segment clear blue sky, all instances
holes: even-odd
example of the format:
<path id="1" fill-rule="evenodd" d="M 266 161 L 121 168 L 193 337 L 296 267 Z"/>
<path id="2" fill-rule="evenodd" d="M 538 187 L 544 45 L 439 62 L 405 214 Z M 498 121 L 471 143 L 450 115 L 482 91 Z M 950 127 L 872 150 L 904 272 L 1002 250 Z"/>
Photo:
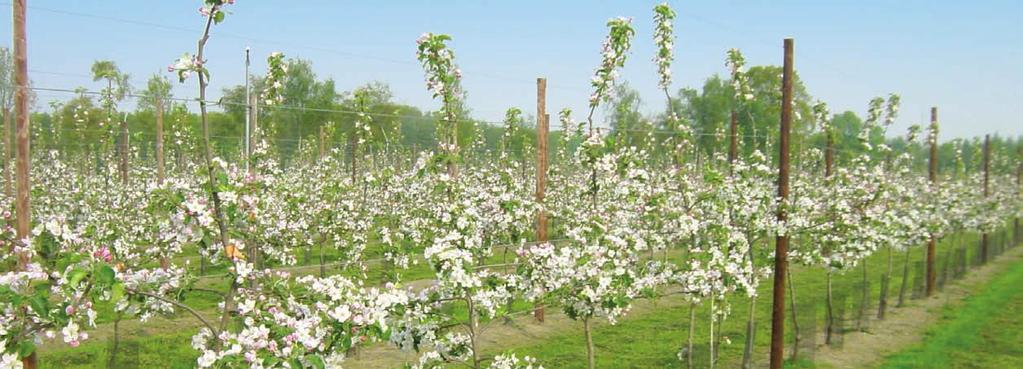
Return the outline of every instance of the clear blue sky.
<path id="1" fill-rule="evenodd" d="M 645 97 L 644 109 L 651 113 L 664 105 L 657 91 L 652 40 L 651 1 L 269 1 L 239 0 L 224 23 L 215 27 L 208 49 L 214 98 L 222 87 L 243 83 L 243 49 L 252 46 L 255 72 L 263 72 L 265 56 L 273 51 L 311 60 L 319 77 L 333 77 L 341 92 L 375 79 L 389 84 L 399 101 L 431 110 L 437 107 L 424 88 L 422 72 L 414 57 L 414 39 L 423 32 L 450 33 L 475 117 L 499 121 L 507 107 L 516 106 L 528 112 L 535 111 L 535 77 L 547 76 L 550 112 L 569 106 L 583 118 L 591 72 L 599 61 L 599 49 L 608 17 L 632 15 L 638 34 L 623 77 Z M 724 51 L 735 46 L 743 50 L 751 64 L 781 64 L 783 37 L 795 37 L 796 67 L 811 94 L 829 103 L 834 111 L 852 110 L 862 115 L 869 98 L 895 91 L 903 96 L 903 113 L 892 133 L 901 134 L 909 124 L 925 122 L 930 105 L 939 106 L 943 138 L 993 133 L 1023 135 L 1023 94 L 1019 88 L 1023 83 L 1023 1 L 878 1 L 765 0 L 761 1 L 671 1 L 679 16 L 675 27 L 678 35 L 674 87 L 698 86 L 712 73 L 725 73 Z M 100 89 L 88 76 L 92 61 L 112 58 L 140 87 L 153 72 L 166 73 L 165 66 L 186 51 L 193 52 L 203 19 L 196 13 L 200 1 L 29 0 L 28 22 L 31 80 L 40 87 Z M 176 97 L 196 96 L 195 80 L 175 88 Z M 10 17 L 2 17 L 3 45 L 10 45 Z M 67 94 L 39 92 L 39 106 Z"/>

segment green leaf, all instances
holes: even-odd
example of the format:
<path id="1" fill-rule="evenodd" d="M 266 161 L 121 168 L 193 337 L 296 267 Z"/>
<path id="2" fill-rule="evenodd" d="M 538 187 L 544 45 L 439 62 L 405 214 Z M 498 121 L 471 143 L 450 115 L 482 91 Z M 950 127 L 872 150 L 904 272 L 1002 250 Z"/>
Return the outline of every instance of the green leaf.
<path id="1" fill-rule="evenodd" d="M 325 369 L 325 364 L 321 357 L 318 355 L 308 355 L 307 359 L 313 368 L 321 369 Z"/>
<path id="2" fill-rule="evenodd" d="M 225 17 L 225 13 L 222 11 L 216 10 L 213 15 L 214 21 L 215 24 L 219 24 L 223 21 Z"/>
<path id="3" fill-rule="evenodd" d="M 79 268 L 75 268 L 70 274 L 69 278 L 68 278 L 70 286 L 75 287 L 88 275 L 87 271 Z"/>
<path id="4" fill-rule="evenodd" d="M 103 264 L 98 266 L 96 272 L 96 283 L 103 286 L 109 286 L 113 284 L 115 280 L 116 274 L 114 270 L 107 264 Z"/>
<path id="5" fill-rule="evenodd" d="M 19 358 L 25 358 L 32 354 L 35 351 L 36 347 L 32 340 L 23 340 L 18 343 L 18 352 Z"/>
<path id="6" fill-rule="evenodd" d="M 44 318 L 48 316 L 49 310 L 49 302 L 45 295 L 37 293 L 30 298 L 30 305 L 33 311 L 38 315 Z"/>
<path id="7" fill-rule="evenodd" d="M 47 281 L 32 282 L 33 289 L 37 292 L 36 293 L 40 294 L 44 296 L 49 296 L 49 291 L 51 287 L 51 282 Z"/>
<path id="8" fill-rule="evenodd" d="M 125 287 L 122 282 L 117 282 L 112 285 L 111 291 L 111 301 L 116 303 L 120 301 L 124 297 L 125 291 Z"/>

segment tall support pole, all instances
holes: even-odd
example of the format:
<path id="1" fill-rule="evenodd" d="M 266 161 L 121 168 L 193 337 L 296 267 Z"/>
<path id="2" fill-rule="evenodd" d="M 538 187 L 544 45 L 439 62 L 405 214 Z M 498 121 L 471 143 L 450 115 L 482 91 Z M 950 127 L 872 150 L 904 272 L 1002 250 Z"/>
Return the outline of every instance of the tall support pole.
<path id="1" fill-rule="evenodd" d="M 249 133 L 247 137 L 247 145 L 249 148 L 249 155 L 246 159 L 246 163 L 249 175 L 253 175 L 255 172 L 255 161 L 251 156 L 251 152 L 257 139 L 257 132 L 259 112 L 259 101 L 258 97 L 253 95 L 249 97 L 248 104 L 249 111 L 248 112 L 250 116 L 247 125 Z"/>
<path id="2" fill-rule="evenodd" d="M 789 161 L 790 127 L 792 114 L 793 60 L 794 40 L 787 37 L 784 41 L 784 62 L 782 82 L 782 102 L 780 127 L 778 195 L 780 203 L 777 210 L 777 221 L 784 223 L 787 219 L 787 213 L 784 205 L 788 198 L 789 192 Z M 773 292 L 772 321 L 770 364 L 770 369 L 782 369 L 784 349 L 785 293 L 785 283 L 787 263 L 788 234 L 779 234 L 776 238 Z"/>
<path id="3" fill-rule="evenodd" d="M 734 108 L 731 112 L 730 123 L 730 137 L 729 154 L 728 158 L 729 162 L 729 173 L 734 173 L 734 165 L 737 158 L 738 142 L 738 112 Z"/>
<path id="4" fill-rule="evenodd" d="M 28 100 L 28 82 L 26 27 L 26 0 L 12 0 L 15 77 L 15 109 L 16 161 L 16 198 L 15 202 L 16 218 L 16 234 L 19 240 L 27 239 L 30 235 L 30 220 L 31 216 L 30 197 L 30 154 Z M 35 352 L 22 359 L 24 369 L 37 369 L 37 357 Z M 25 268 L 30 261 L 27 254 L 19 255 L 19 267 Z"/>
<path id="5" fill-rule="evenodd" d="M 10 164 L 14 156 L 12 134 L 12 111 L 5 108 L 3 112 L 3 135 L 2 133 L 4 147 L 3 158 L 2 157 L 4 174 L 4 194 L 10 197 L 14 195 L 13 191 L 14 187 L 13 182 L 14 180 L 12 175 L 13 171 Z"/>
<path id="6" fill-rule="evenodd" d="M 251 146 L 251 121 L 252 109 L 250 87 L 250 48 L 246 46 L 245 53 L 245 129 L 244 155 L 246 172 L 249 172 L 250 166 Z"/>
<path id="7" fill-rule="evenodd" d="M 985 135 L 983 150 L 983 169 L 984 173 L 983 182 L 983 195 L 986 200 L 990 194 L 989 183 L 990 155 L 990 135 Z M 988 261 L 989 235 L 986 231 L 982 233 L 981 248 L 981 259 L 982 263 L 986 263 Z"/>
<path id="8" fill-rule="evenodd" d="M 937 154 L 937 107 L 931 107 L 931 121 L 930 133 L 928 137 L 930 147 L 929 158 L 929 180 L 932 186 L 932 190 L 936 190 L 937 178 L 937 164 L 938 159 Z M 936 236 L 932 233 L 929 238 L 926 257 L 926 296 L 929 297 L 933 295 L 936 287 L 936 268 L 935 264 L 936 254 Z"/>
<path id="9" fill-rule="evenodd" d="M 537 242 L 542 243 L 548 241 L 548 233 L 547 216 L 544 208 L 543 208 L 545 195 L 548 165 L 548 148 L 549 116 L 546 112 L 546 78 L 537 78 L 537 143 L 536 192 L 535 194 L 537 203 L 541 205 L 537 213 L 536 230 Z M 544 322 L 545 318 L 545 312 L 542 306 L 538 305 L 534 307 L 534 318 L 539 322 Z"/>
<path id="10" fill-rule="evenodd" d="M 826 315 L 825 338 L 825 345 L 831 345 L 835 326 L 835 322 L 832 285 L 833 277 L 833 271 L 828 267 L 826 277 Z M 831 188 L 831 183 L 830 179 L 833 173 L 835 160 L 834 135 L 833 128 L 830 123 L 824 132 L 826 145 L 825 150 L 825 184 Z M 830 245 L 825 244 L 825 250 L 827 256 L 831 251 Z"/>
<path id="11" fill-rule="evenodd" d="M 14 0 L 13 7 L 15 81 L 16 85 L 14 110 L 15 116 L 16 155 L 15 179 L 16 203 L 16 233 L 19 241 L 29 237 L 31 213 L 30 204 L 30 183 L 29 179 L 30 163 L 29 121 L 28 108 L 28 77 L 27 70 L 26 13 L 25 0 Z M 23 265 L 28 262 L 27 258 L 23 256 L 21 261 Z"/>

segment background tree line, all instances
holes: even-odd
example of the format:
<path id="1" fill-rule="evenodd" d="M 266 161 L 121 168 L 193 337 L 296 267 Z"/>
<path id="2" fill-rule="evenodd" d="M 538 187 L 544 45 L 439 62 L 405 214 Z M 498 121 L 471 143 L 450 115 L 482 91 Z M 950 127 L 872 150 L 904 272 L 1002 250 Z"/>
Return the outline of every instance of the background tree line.
<path id="1" fill-rule="evenodd" d="M 91 71 L 95 80 L 106 86 L 97 93 L 81 89 L 67 99 L 48 102 L 49 110 L 32 113 L 33 147 L 38 150 L 57 150 L 71 156 L 93 155 L 99 162 L 102 154 L 119 148 L 121 124 L 126 122 L 129 145 L 142 161 L 154 160 L 157 110 L 163 111 L 165 146 L 169 160 L 191 160 L 201 134 L 199 119 L 193 103 L 172 97 L 170 81 L 160 73 L 149 77 L 142 91 L 132 89 L 131 76 L 120 72 L 113 61 L 96 61 Z M 282 89 L 283 105 L 257 109 L 260 134 L 274 146 L 285 162 L 318 148 L 322 129 L 327 149 L 351 150 L 357 119 L 369 117 L 363 152 L 388 149 L 421 150 L 435 147 L 435 113 L 395 102 L 390 88 L 382 82 L 370 82 L 350 91 L 338 91 L 334 80 L 317 77 L 309 60 L 293 59 L 288 61 L 288 74 Z M 733 111 L 738 115 L 739 155 L 748 155 L 755 150 L 774 155 L 772 147 L 777 141 L 777 121 L 780 114 L 781 67 L 775 66 L 752 66 L 747 74 L 754 99 L 737 104 L 730 81 L 718 75 L 709 76 L 699 88 L 681 88 L 672 97 L 670 106 L 692 133 L 687 159 L 698 160 L 698 156 L 727 155 L 729 144 L 729 125 Z M 666 113 L 643 114 L 641 93 L 624 83 L 617 86 L 603 116 L 612 136 L 624 143 L 667 155 L 666 139 L 683 133 L 669 124 Z M 502 152 L 515 160 L 532 160 L 535 154 L 535 116 L 522 113 L 525 109 L 511 108 L 501 124 L 469 119 L 459 122 L 459 140 L 462 147 L 473 146 L 473 152 L 497 155 Z M 217 111 L 210 112 L 211 138 L 220 157 L 238 158 L 245 143 L 245 85 L 223 88 Z M 814 101 L 797 74 L 794 85 L 793 153 L 824 146 L 824 135 L 814 128 L 812 109 Z M 858 136 L 864 121 L 856 112 L 846 111 L 833 114 L 836 154 L 839 165 L 866 151 Z M 981 138 L 942 141 L 939 148 L 940 172 L 955 170 L 957 145 L 962 148 L 960 171 L 976 171 L 980 166 Z M 0 48 L 0 101 L 4 122 L 10 122 L 10 103 L 13 98 L 13 71 L 9 49 Z M 993 165 L 1010 171 L 1023 144 L 1020 138 L 992 136 Z M 869 136 L 871 145 L 886 141 L 896 149 L 913 151 L 922 171 L 926 169 L 927 149 L 919 143 L 911 145 L 897 132 L 889 132 L 887 137 L 878 129 Z M 263 78 L 255 75 L 250 82 L 253 95 L 262 90 Z M 558 150 L 560 131 L 551 132 L 550 150 Z M 134 109 L 121 109 L 128 100 L 134 100 Z M 6 132 L 12 135 L 13 127 L 5 123 Z M 552 130 L 559 127 L 556 121 L 551 121 Z M 472 116 L 465 107 L 462 116 Z"/>

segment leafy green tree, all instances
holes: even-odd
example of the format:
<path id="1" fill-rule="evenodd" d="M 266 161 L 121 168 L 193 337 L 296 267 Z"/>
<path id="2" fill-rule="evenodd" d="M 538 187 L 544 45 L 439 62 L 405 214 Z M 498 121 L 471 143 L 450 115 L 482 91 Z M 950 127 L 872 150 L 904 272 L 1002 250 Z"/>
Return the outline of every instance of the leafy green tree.
<path id="1" fill-rule="evenodd" d="M 686 88 L 679 91 L 677 102 L 679 106 L 674 110 L 680 112 L 682 116 L 692 124 L 697 145 L 705 154 L 712 155 L 718 152 L 726 152 L 727 148 L 721 148 L 722 141 L 714 134 L 725 129 L 730 118 L 733 97 L 734 93 L 728 82 L 715 74 L 705 81 L 701 90 Z"/>
<path id="2" fill-rule="evenodd" d="M 336 108 L 336 98 L 335 83 L 331 78 L 318 82 L 310 61 L 301 59 L 288 60 L 288 72 L 284 81 L 281 93 L 283 100 L 282 106 L 272 108 L 269 121 L 259 118 L 262 132 L 275 138 L 281 143 L 287 142 L 282 148 L 282 155 L 289 158 L 291 153 L 298 149 L 298 145 L 305 136 L 317 134 L 320 127 L 337 115 L 329 111 Z"/>
<path id="3" fill-rule="evenodd" d="M 640 110 L 642 101 L 638 92 L 629 86 L 625 81 L 615 86 L 610 102 L 605 107 L 608 120 L 619 145 L 645 147 L 648 135 L 652 133 L 653 127 L 652 123 L 644 117 Z"/>
<path id="4" fill-rule="evenodd" d="M 0 47 L 0 111 L 1 109 L 6 123 L 14 103 L 15 86 L 13 54 L 9 48 L 5 47 Z"/>
<path id="5" fill-rule="evenodd" d="M 523 117 L 521 109 L 515 107 L 507 109 L 504 122 L 503 132 L 500 139 L 500 151 L 511 158 L 518 160 L 525 160 L 532 157 L 535 138 L 535 131 L 527 128 L 525 125 L 526 119 Z M 491 127 L 485 125 L 484 130 Z"/>
<path id="6" fill-rule="evenodd" d="M 739 142 L 744 142 L 741 148 L 742 152 L 749 153 L 755 148 L 767 153 L 773 152 L 769 147 L 777 142 L 779 132 L 778 127 L 781 111 L 782 68 L 778 66 L 755 66 L 750 68 L 747 74 L 754 99 L 746 102 L 739 111 L 739 131 L 742 136 Z M 799 150 L 803 149 L 803 138 L 809 136 L 813 130 L 812 97 L 807 90 L 796 72 L 793 77 L 793 117 L 792 126 L 793 150 Z"/>
<path id="7" fill-rule="evenodd" d="M 391 102 L 392 96 L 389 86 L 380 82 L 372 82 L 340 95 L 341 99 L 339 106 L 342 111 L 338 124 L 339 130 L 338 135 L 346 137 L 362 137 L 367 145 L 374 148 L 382 148 L 389 144 L 398 142 L 401 138 L 401 123 L 400 118 L 401 110 L 398 105 Z M 365 133 L 356 133 L 356 122 L 366 123 L 366 127 L 361 128 Z"/>
<path id="8" fill-rule="evenodd" d="M 123 100 L 132 91 L 129 82 L 130 75 L 121 72 L 115 62 L 107 60 L 97 60 L 91 65 L 91 70 L 94 81 L 104 81 L 108 84 L 101 93 L 102 99 L 102 106 L 107 110 L 109 114 L 113 114 L 116 110 L 116 104 Z"/>

